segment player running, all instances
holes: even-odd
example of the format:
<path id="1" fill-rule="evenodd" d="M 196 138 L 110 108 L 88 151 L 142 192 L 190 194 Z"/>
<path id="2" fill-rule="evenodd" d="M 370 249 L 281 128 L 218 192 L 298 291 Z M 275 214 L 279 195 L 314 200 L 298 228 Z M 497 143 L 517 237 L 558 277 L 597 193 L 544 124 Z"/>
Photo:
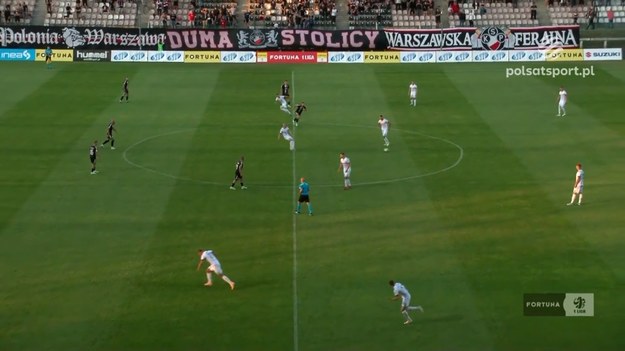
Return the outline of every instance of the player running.
<path id="1" fill-rule="evenodd" d="M 123 87 L 122 85 L 123 90 L 122 95 L 119 100 L 120 104 L 122 102 L 125 97 L 126 103 L 128 103 L 129 96 L 129 92 L 128 87 L 129 81 L 128 77 L 126 77 L 123 83 Z"/>
<path id="2" fill-rule="evenodd" d="M 280 109 L 284 112 L 290 115 L 291 115 L 290 106 L 287 101 L 284 95 L 277 94 L 275 100 L 276 102 L 280 102 Z"/>
<path id="3" fill-rule="evenodd" d="M 117 132 L 115 128 L 115 121 L 113 118 L 106 129 L 106 140 L 101 144 L 101 148 L 102 147 L 110 141 L 111 143 L 111 150 L 115 150 L 114 143 L 115 145 L 115 141 L 113 133 Z"/>
<path id="4" fill-rule="evenodd" d="M 290 99 L 290 94 L 289 92 L 290 88 L 289 84 L 287 80 L 284 80 L 283 84 L 281 86 L 281 95 L 284 96 L 287 101 Z"/>
<path id="5" fill-rule="evenodd" d="M 198 249 L 198 255 L 200 256 L 200 260 L 197 266 L 197 270 L 199 271 L 201 267 L 204 260 L 210 264 L 206 271 L 207 282 L 203 285 L 208 286 L 212 286 L 212 273 L 214 273 L 227 283 L 230 286 L 231 290 L 235 290 L 235 282 L 231 280 L 224 274 L 219 261 L 214 254 L 212 250 L 208 250 Z"/>
<path id="6" fill-rule="evenodd" d="M 284 123 L 279 131 L 278 138 L 282 137 L 287 141 L 289 142 L 289 146 L 291 151 L 295 151 L 295 142 L 293 137 L 290 132 L 288 125 Z"/>
<path id="7" fill-rule="evenodd" d="M 566 116 L 566 111 L 565 107 L 567 102 L 567 93 L 564 88 L 565 87 L 561 86 L 558 95 L 557 99 L 558 101 L 558 115 L 556 116 L 562 116 L 562 117 Z"/>
<path id="8" fill-rule="evenodd" d="M 238 182 L 236 181 L 240 182 L 240 186 L 242 190 L 248 189 L 247 188 L 244 184 L 243 179 L 244 157 L 245 156 L 241 156 L 241 158 L 236 162 L 235 167 L 235 176 L 233 181 L 230 187 L 231 190 L 236 190 L 235 185 Z"/>
<path id="9" fill-rule="evenodd" d="M 307 111 L 307 107 L 303 101 L 302 102 L 297 105 L 296 104 L 295 113 L 295 117 L 293 120 L 294 125 L 297 127 L 302 114 L 305 111 Z"/>
<path id="10" fill-rule="evenodd" d="M 344 152 L 339 153 L 340 159 L 339 167 L 337 171 L 338 172 L 343 171 L 344 181 L 344 190 L 348 190 L 351 189 L 351 182 L 350 178 L 351 174 L 351 162 Z"/>
<path id="11" fill-rule="evenodd" d="M 382 115 L 379 116 L 378 124 L 381 130 L 381 133 L 384 141 L 385 151 L 387 151 L 387 149 L 390 145 L 390 142 L 388 138 L 388 133 L 391 123 Z"/>
<path id="12" fill-rule="evenodd" d="M 404 324 L 410 324 L 412 321 L 407 311 L 418 310 L 424 312 L 423 308 L 420 306 L 410 306 L 410 302 L 411 296 L 405 286 L 398 282 L 390 280 L 389 285 L 393 287 L 393 296 L 390 300 L 395 300 L 402 299 L 400 311 L 404 315 L 405 319 Z"/>
<path id="13" fill-rule="evenodd" d="M 412 106 L 416 106 L 417 92 L 417 84 L 413 81 L 412 81 L 409 86 L 410 105 Z"/>

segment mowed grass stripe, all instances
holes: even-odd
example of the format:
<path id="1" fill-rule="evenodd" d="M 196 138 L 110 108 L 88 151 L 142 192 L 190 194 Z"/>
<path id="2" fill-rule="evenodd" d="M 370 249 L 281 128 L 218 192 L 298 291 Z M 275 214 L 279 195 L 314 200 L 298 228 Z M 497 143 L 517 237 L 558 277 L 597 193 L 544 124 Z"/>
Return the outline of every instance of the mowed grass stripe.
<path id="1" fill-rule="evenodd" d="M 3 78 L 3 92 L 0 98 L 0 124 L 7 117 L 12 116 L 6 113 L 17 103 L 26 98 L 49 80 L 55 77 L 58 72 L 62 72 L 62 68 L 50 70 L 46 69 L 43 63 L 31 63 L 3 62 L 0 66 L 0 74 Z"/>
<path id="2" fill-rule="evenodd" d="M 5 339 L 11 348 L 22 349 L 41 347 L 43 342 L 51 349 L 81 348 L 110 349 L 111 340 L 117 340 L 116 329 L 127 291 L 145 268 L 142 253 L 158 221 L 174 181 L 143 177 L 145 172 L 138 173 L 121 159 L 123 147 L 142 133 L 127 127 L 132 118 L 141 118 L 142 132 L 161 122 L 151 107 L 151 99 L 141 109 L 145 115 L 131 113 L 123 108 L 143 104 L 136 100 L 120 106 L 117 101 L 121 80 L 127 74 L 131 80 L 131 92 L 150 89 L 153 85 L 149 80 L 157 74 L 146 66 L 138 73 L 133 72 L 141 66 L 121 66 L 114 73 L 115 79 L 112 90 L 99 92 L 96 96 L 108 96 L 108 108 L 93 116 L 96 120 L 63 157 L 15 218 L 15 223 L 4 232 L 12 238 L 13 263 L 20 268 L 12 273 L 15 286 L 9 291 L 22 291 L 29 286 L 28 292 L 13 296 L 7 303 L 13 315 L 21 317 L 19 323 L 12 324 L 11 337 Z M 89 144 L 96 136 L 101 136 L 111 116 L 120 116 L 118 123 L 117 150 L 100 149 L 100 164 L 101 174 L 90 176 L 86 151 Z M 114 72 L 108 70 L 102 76 L 96 69 L 88 74 L 91 81 L 104 83 L 104 77 Z M 88 90 L 73 92 L 89 106 L 94 97 Z M 33 250 L 45 256 L 45 266 L 30 257 Z M 169 104 L 173 110 L 189 102 L 180 99 Z M 169 87 L 184 90 L 184 83 L 170 82 Z M 204 83 L 209 92 L 212 86 L 209 81 Z M 81 71 L 82 66 L 72 66 L 74 70 Z M 71 183 L 71 187 L 57 185 Z M 194 121 L 191 115 L 187 123 Z"/>
<path id="3" fill-rule="evenodd" d="M 474 123 L 483 124 L 480 145 L 482 155 L 469 164 L 472 168 L 492 170 L 473 183 L 469 180 L 464 199 L 466 209 L 452 210 L 454 201 L 440 202 L 441 210 L 462 228 L 454 235 L 458 247 L 464 248 L 464 262 L 475 289 L 480 295 L 489 298 L 478 302 L 483 310 L 492 316 L 488 327 L 500 336 L 497 342 L 498 348 L 509 348 L 526 344 L 528 348 L 533 342 L 520 334 L 508 335 L 508 331 L 529 329 L 536 335 L 551 335 L 550 345 L 554 347 L 566 344 L 570 338 L 552 338 L 557 329 L 567 326 L 568 320 L 547 321 L 541 318 L 535 321 L 522 317 L 520 302 L 523 292 L 565 291 L 578 290 L 595 292 L 612 301 L 614 276 L 599 254 L 588 247 L 582 236 L 562 212 L 563 202 L 556 204 L 550 198 L 552 182 L 544 187 L 540 180 L 549 170 L 548 162 L 558 162 L 555 157 L 534 164 L 539 155 L 529 146 L 545 144 L 549 145 L 548 149 L 539 151 L 546 159 L 556 151 L 558 132 L 547 135 L 529 130 L 555 128 L 549 125 L 557 117 L 536 116 L 542 111 L 554 105 L 555 97 L 548 102 L 534 102 L 531 116 L 525 103 L 512 105 L 508 102 L 520 93 L 532 91 L 531 97 L 548 96 L 546 87 L 537 78 L 514 83 L 495 75 L 481 78 L 481 82 L 488 86 L 509 86 L 485 96 L 473 88 L 471 74 L 452 67 L 446 70 L 448 76 L 462 94 L 454 101 L 465 100 L 477 113 L 465 117 L 474 117 Z M 596 344 L 611 347 L 610 337 L 615 331 L 597 323 L 585 323 L 570 347 L 583 350 Z M 470 231 L 474 231 L 480 226 L 481 236 L 468 235 Z M 467 148 L 468 155 L 480 150 Z M 568 135 L 560 139 L 563 144 L 567 142 Z M 566 201 L 570 195 L 567 191 L 563 194 Z M 489 185 L 485 189 L 481 182 L 485 182 Z M 509 311 L 509 315 L 502 315 L 502 311 Z"/>
<path id="4" fill-rule="evenodd" d="M 147 349 L 156 345 L 168 345 L 173 348 L 195 349 L 204 347 L 209 339 L 211 350 L 227 350 L 290 349 L 292 345 L 291 262 L 291 241 L 290 224 L 291 192 L 289 188 L 266 188 L 255 184 L 269 182 L 286 183 L 290 181 L 289 156 L 283 145 L 276 138 L 282 117 L 273 100 L 281 82 L 281 74 L 270 69 L 259 70 L 255 75 L 257 81 L 251 82 L 249 72 L 240 66 L 216 66 L 207 73 L 218 77 L 209 100 L 177 111 L 181 115 L 201 111 L 202 120 L 194 131 L 162 139 L 162 147 L 175 144 L 178 137 L 190 138 L 190 145 L 178 174 L 183 177 L 223 184 L 223 186 L 180 180 L 171 195 L 145 258 L 146 268 L 129 299 L 124 321 L 119 324 L 119 347 L 126 346 L 129 338 L 134 348 Z M 214 277 L 214 286 L 210 288 L 202 286 L 206 279 L 203 272 L 195 272 L 198 248 L 212 249 L 220 259 L 225 273 L 238 284 L 234 293 L 219 277 Z M 243 154 L 246 158 L 245 180 L 249 190 L 229 190 L 228 186 L 234 174 L 234 163 Z M 203 84 L 199 76 L 186 82 L 202 92 Z M 145 329 L 137 328 L 141 321 L 136 315 L 154 321 Z M 167 167 L 167 160 L 161 160 L 159 167 Z"/>
<path id="5" fill-rule="evenodd" d="M 415 175 L 438 165 L 413 161 L 411 148 L 407 147 L 402 133 L 391 128 L 391 151 L 384 154 L 377 119 L 380 113 L 387 115 L 395 125 L 401 125 L 401 117 L 392 111 L 373 69 L 353 71 L 348 68 L 331 67 L 322 75 L 297 71 L 304 84 L 298 84 L 298 97 L 309 92 L 319 103 L 304 116 L 312 125 L 302 123 L 298 131 L 298 169 L 305 169 L 313 190 L 312 197 L 316 213 L 314 218 L 301 217 L 298 224 L 300 282 L 301 349 L 305 350 L 332 349 L 367 349 L 400 348 L 417 343 L 436 349 L 445 338 L 434 326 L 441 321 L 462 325 L 474 332 L 467 338 L 482 346 L 489 344 L 489 336 L 485 337 L 478 324 L 468 321 L 472 314 L 448 305 L 444 307 L 430 291 L 459 290 L 463 282 L 458 280 L 453 262 L 446 268 L 454 278 L 439 280 L 439 271 L 431 272 L 430 267 L 440 260 L 448 262 L 448 252 L 429 252 L 430 247 L 446 245 L 438 236 L 441 224 L 432 215 L 431 204 L 419 180 L 373 186 L 355 186 L 353 190 L 346 192 L 341 189 L 342 177 L 336 171 L 338 164 L 337 150 L 345 150 L 351 158 L 354 169 L 352 176 L 353 183 L 409 174 Z M 415 315 L 416 326 L 404 328 L 397 304 L 387 301 L 391 295 L 388 279 L 397 279 L 406 284 L 413 294 L 413 303 L 425 305 L 428 315 Z M 325 182 L 333 178 L 338 187 L 315 187 L 315 182 Z M 327 81 L 330 86 L 320 92 L 315 86 L 320 81 Z M 350 127 L 350 125 L 371 126 L 367 128 Z M 395 76 L 389 75 L 387 79 L 396 80 Z M 378 339 L 372 335 L 384 335 Z"/>

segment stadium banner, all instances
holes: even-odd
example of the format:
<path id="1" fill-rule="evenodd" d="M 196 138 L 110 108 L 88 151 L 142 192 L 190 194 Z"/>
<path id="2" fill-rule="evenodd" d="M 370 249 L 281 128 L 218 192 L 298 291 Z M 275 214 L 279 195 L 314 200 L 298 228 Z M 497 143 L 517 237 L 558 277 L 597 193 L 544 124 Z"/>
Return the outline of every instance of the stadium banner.
<path id="1" fill-rule="evenodd" d="M 473 62 L 508 62 L 508 51 L 473 51 Z"/>
<path id="2" fill-rule="evenodd" d="M 540 62 L 545 61 L 545 50 L 517 50 L 509 53 L 509 62 Z"/>
<path id="3" fill-rule="evenodd" d="M 147 62 L 148 58 L 147 51 L 133 50 L 113 50 L 111 53 L 111 62 Z"/>
<path id="4" fill-rule="evenodd" d="M 257 63 L 256 55 L 258 54 L 254 51 L 233 51 L 229 52 L 221 52 L 221 63 Z"/>
<path id="5" fill-rule="evenodd" d="M 549 50 L 545 51 L 545 61 L 584 61 L 583 49 L 563 49 L 557 50 Z"/>
<path id="6" fill-rule="evenodd" d="M 615 60 L 622 60 L 622 48 L 613 48 L 609 49 L 583 49 L 584 56 L 584 60 L 591 61 Z"/>
<path id="7" fill-rule="evenodd" d="M 472 51 L 436 51 L 436 63 L 453 63 L 472 62 Z"/>
<path id="8" fill-rule="evenodd" d="M 221 51 L 184 51 L 184 63 L 221 63 Z"/>
<path id="9" fill-rule="evenodd" d="M 257 62 L 268 63 L 318 63 L 317 52 L 284 51 L 270 51 L 268 52 L 259 52 L 257 58 Z"/>
<path id="10" fill-rule="evenodd" d="M 400 63 L 400 52 L 364 52 L 364 63 Z"/>
<path id="11" fill-rule="evenodd" d="M 400 54 L 400 59 L 401 63 L 436 63 L 436 53 L 431 51 L 407 52 L 402 51 Z"/>
<path id="12" fill-rule="evenodd" d="M 91 62 L 111 62 L 111 55 L 110 51 L 104 50 L 81 50 L 75 49 L 73 57 L 75 62 L 84 62 L 82 61 Z"/>
<path id="13" fill-rule="evenodd" d="M 53 50 L 51 59 L 55 62 L 74 62 L 73 54 L 74 54 L 73 50 L 63 49 L 58 50 Z M 45 49 L 35 49 L 36 56 L 35 61 L 45 61 Z"/>
<path id="14" fill-rule="evenodd" d="M 327 58 L 329 63 L 364 63 L 364 52 L 351 52 L 329 51 Z"/>
<path id="15" fill-rule="evenodd" d="M 0 49 L 0 61 L 35 61 L 35 49 Z"/>
<path id="16" fill-rule="evenodd" d="M 328 53 L 326 52 L 317 52 L 317 63 L 328 63 Z"/>
<path id="17" fill-rule="evenodd" d="M 445 29 L 396 29 L 368 30 L 360 29 L 344 30 L 282 29 L 271 28 L 265 29 L 227 29 L 219 30 L 182 28 L 178 29 L 152 28 L 112 28 L 90 27 L 0 26 L 0 48 L 37 48 L 42 49 L 49 45 L 52 49 L 143 50 L 156 50 L 158 42 L 162 40 L 167 50 L 180 51 L 204 51 L 209 50 L 232 51 L 412 51 L 467 50 L 484 50 L 488 51 L 545 49 L 550 48 L 579 48 L 579 26 L 552 26 L 507 28 L 498 26 L 449 28 Z"/>
<path id="18" fill-rule="evenodd" d="M 179 63 L 184 62 L 184 51 L 147 51 L 147 62 L 170 62 Z"/>

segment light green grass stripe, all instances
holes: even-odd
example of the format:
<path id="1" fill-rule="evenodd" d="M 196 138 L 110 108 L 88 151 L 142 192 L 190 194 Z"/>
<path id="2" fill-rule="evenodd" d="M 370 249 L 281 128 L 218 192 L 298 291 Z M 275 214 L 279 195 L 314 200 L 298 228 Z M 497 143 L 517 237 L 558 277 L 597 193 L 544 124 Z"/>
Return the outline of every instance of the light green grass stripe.
<path id="1" fill-rule="evenodd" d="M 9 116 L 5 113 L 12 108 L 19 102 L 38 89 L 49 80 L 54 78 L 57 73 L 62 71 L 62 67 L 58 67 L 54 69 L 47 70 L 43 62 L 39 63 L 2 62 L 0 65 L 0 76 L 2 76 L 3 91 L 0 95 L 0 124 Z"/>
<path id="2" fill-rule="evenodd" d="M 4 304 L 13 316 L 3 341 L 8 349 L 30 349 L 44 346 L 48 349 L 110 349 L 111 339 L 115 339 L 116 320 L 124 308 L 129 287 L 145 271 L 143 253 L 159 221 L 175 182 L 153 176 L 130 166 L 122 160 L 123 149 L 131 142 L 169 129 L 176 124 L 189 128 L 199 124 L 199 115 L 189 111 L 183 118 L 176 113 L 180 108 L 209 99 L 215 81 L 214 76 L 203 77 L 203 95 L 195 95 L 184 82 L 198 75 L 194 69 L 178 73 L 179 79 L 166 81 L 159 74 L 161 66 L 141 66 L 138 74 L 130 75 L 131 104 L 118 104 L 117 99 L 123 77 L 140 66 L 104 65 L 93 67 L 93 73 L 85 73 L 85 77 L 100 77 L 103 70 L 117 77 L 111 90 L 109 106 L 66 154 L 16 215 L 3 233 L 7 245 L 2 245 L 4 251 L 10 250 L 11 265 L 18 268 L 7 272 Z M 112 116 L 118 120 L 117 150 L 100 149 L 99 175 L 90 176 L 87 152 L 89 143 L 95 138 L 102 139 L 106 125 Z M 93 98 L 88 91 L 74 91 L 77 97 L 87 101 Z M 188 144 L 184 139 L 177 144 L 178 150 L 184 153 Z M 152 89 L 157 84 L 168 89 Z"/>

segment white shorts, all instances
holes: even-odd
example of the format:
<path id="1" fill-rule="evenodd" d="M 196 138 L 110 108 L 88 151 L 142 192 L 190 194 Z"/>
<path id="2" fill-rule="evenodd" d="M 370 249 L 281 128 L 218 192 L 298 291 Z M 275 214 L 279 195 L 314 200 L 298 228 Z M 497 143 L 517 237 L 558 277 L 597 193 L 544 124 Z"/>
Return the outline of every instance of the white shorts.
<path id="1" fill-rule="evenodd" d="M 403 310 L 410 306 L 410 302 L 411 298 L 410 296 L 404 297 L 402 295 L 402 299 L 401 308 Z"/>
<path id="2" fill-rule="evenodd" d="M 417 94 L 415 93 L 410 93 L 410 97 L 411 99 L 415 99 Z"/>
<path id="3" fill-rule="evenodd" d="M 559 106 L 563 108 L 565 107 L 566 103 L 567 102 L 561 102 L 563 101 L 559 102 Z"/>
<path id="4" fill-rule="evenodd" d="M 286 141 L 292 141 L 294 140 L 292 136 L 283 136 Z"/>
<path id="5" fill-rule="evenodd" d="M 576 194 L 582 194 L 583 192 L 583 185 L 577 185 L 579 186 L 575 187 L 573 192 Z"/>
<path id="6" fill-rule="evenodd" d="M 381 129 L 382 136 L 385 137 L 388 135 L 388 129 Z"/>
<path id="7" fill-rule="evenodd" d="M 343 172 L 344 176 L 344 178 L 349 178 L 351 174 L 351 166 L 348 170 L 344 170 Z"/>
<path id="8" fill-rule="evenodd" d="M 217 274 L 218 274 L 222 275 L 223 273 L 222 269 L 220 265 L 215 265 L 213 264 L 209 266 L 208 269 L 209 270 Z"/>

